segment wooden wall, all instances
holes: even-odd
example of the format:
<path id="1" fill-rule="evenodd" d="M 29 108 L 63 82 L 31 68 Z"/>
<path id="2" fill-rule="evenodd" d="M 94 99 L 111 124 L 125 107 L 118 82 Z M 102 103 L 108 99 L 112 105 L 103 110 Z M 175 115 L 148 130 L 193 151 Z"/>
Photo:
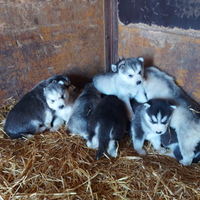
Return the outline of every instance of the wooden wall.
<path id="1" fill-rule="evenodd" d="M 119 33 L 118 42 L 118 56 L 131 57 L 143 56 L 145 61 L 145 66 L 154 65 L 158 67 L 174 77 L 179 85 L 193 98 L 198 102 L 200 102 L 200 31 L 190 28 L 193 25 L 188 23 L 188 28 L 182 27 L 177 27 L 178 22 L 172 26 L 169 22 L 167 26 L 156 24 L 156 21 L 150 20 L 146 23 L 143 19 L 158 19 L 159 23 L 163 22 L 164 24 L 163 16 L 159 15 L 154 18 L 152 13 L 148 16 L 146 11 L 152 9 L 156 13 L 170 14 L 171 13 L 167 10 L 159 12 L 159 8 L 152 8 L 152 4 L 146 5 L 150 1 L 144 0 L 135 0 L 131 1 L 127 0 L 126 1 L 118 0 L 119 6 L 122 6 L 126 3 L 132 3 L 136 6 L 138 1 L 139 3 L 143 2 L 145 6 L 135 11 L 130 5 L 127 7 L 132 9 L 132 13 L 134 13 L 136 17 L 140 15 L 135 14 L 137 12 L 140 14 L 144 12 L 143 18 L 137 18 L 142 20 L 142 22 L 133 23 L 134 19 L 129 23 L 122 18 L 120 12 L 124 12 L 131 19 L 131 12 L 126 12 L 118 10 L 118 29 Z M 178 5 L 172 3 L 183 2 L 181 6 L 179 4 L 180 17 L 180 25 L 191 21 L 191 16 L 193 17 L 194 27 L 198 29 L 198 25 L 195 20 L 198 20 L 200 15 L 200 2 L 199 0 L 192 4 L 192 0 L 184 1 L 168 0 L 164 2 L 171 3 L 169 9 L 169 10 Z M 156 2 L 158 6 L 162 0 L 152 0 L 151 3 Z M 200 29 L 200 22 L 199 27 Z"/>
<path id="2" fill-rule="evenodd" d="M 104 48 L 104 28 L 103 5 L 103 1 L 93 0 L 5 0 L 0 0 L 0 104 L 9 97 L 13 96 L 16 98 L 21 96 L 33 87 L 36 83 L 53 75 L 58 74 L 72 75 L 68 76 L 75 85 L 80 86 L 84 80 L 104 71 L 105 71 Z"/>

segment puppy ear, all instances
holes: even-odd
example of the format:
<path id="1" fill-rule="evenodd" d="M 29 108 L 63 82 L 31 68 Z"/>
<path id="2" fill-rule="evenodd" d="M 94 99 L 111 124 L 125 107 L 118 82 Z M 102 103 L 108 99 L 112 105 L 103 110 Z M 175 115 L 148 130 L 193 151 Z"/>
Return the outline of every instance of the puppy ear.
<path id="1" fill-rule="evenodd" d="M 138 59 L 139 61 L 144 62 L 144 58 L 142 57 L 138 57 Z"/>
<path id="2" fill-rule="evenodd" d="M 177 107 L 178 106 L 172 105 L 170 105 L 171 108 L 175 110 Z"/>
<path id="3" fill-rule="evenodd" d="M 46 88 L 43 88 L 43 95 L 46 96 Z"/>
<path id="4" fill-rule="evenodd" d="M 76 93 L 77 89 L 74 85 L 70 84 L 69 83 L 69 88 L 70 86 L 73 90 L 74 93 L 75 91 Z"/>
<path id="5" fill-rule="evenodd" d="M 60 80 L 58 83 L 58 84 L 63 85 L 64 85 L 64 81 Z"/>
<path id="6" fill-rule="evenodd" d="M 68 82 L 70 82 L 67 76 L 61 76 Z"/>
<path id="7" fill-rule="evenodd" d="M 147 109 L 152 106 L 148 103 L 144 103 L 143 106 L 144 104 L 145 109 Z"/>
<path id="8" fill-rule="evenodd" d="M 176 103 L 169 100 L 168 101 L 170 106 L 174 111 L 177 107 Z"/>
<path id="9" fill-rule="evenodd" d="M 123 69 L 123 66 L 127 63 L 125 62 L 127 61 L 123 60 L 119 62 L 118 65 L 119 70 L 120 68 Z"/>
<path id="10" fill-rule="evenodd" d="M 117 72 L 117 66 L 113 64 L 112 63 L 111 68 L 113 72 Z"/>

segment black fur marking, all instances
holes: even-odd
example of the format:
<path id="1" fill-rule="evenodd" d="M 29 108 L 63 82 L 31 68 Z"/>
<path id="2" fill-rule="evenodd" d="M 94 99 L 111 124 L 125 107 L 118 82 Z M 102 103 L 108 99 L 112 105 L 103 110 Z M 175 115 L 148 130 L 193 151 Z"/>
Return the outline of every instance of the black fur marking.
<path id="1" fill-rule="evenodd" d="M 177 143 L 178 142 L 177 135 L 175 131 L 176 130 L 170 127 L 168 127 L 167 131 L 163 134 L 161 136 L 161 140 L 162 144 L 166 147 L 168 147 L 168 145 L 175 143 Z"/>
<path id="2" fill-rule="evenodd" d="M 103 154 L 108 146 L 108 144 L 111 139 L 117 141 L 119 144 L 123 137 L 125 132 L 128 119 L 128 116 L 126 108 L 124 103 L 115 96 L 113 95 L 108 95 L 103 98 L 97 106 L 94 112 L 91 116 L 90 120 L 90 124 L 89 141 L 91 141 L 95 133 L 95 129 L 98 124 L 99 124 L 99 129 L 98 133 L 99 133 L 98 137 L 99 141 L 99 147 L 97 153 L 97 159 L 99 159 Z M 112 129 L 112 134 L 111 132 Z"/>
<path id="3" fill-rule="evenodd" d="M 183 159 L 182 154 L 181 154 L 179 145 L 178 144 L 174 150 L 174 152 L 173 152 L 175 156 L 178 161 L 182 159 Z"/>
<path id="4" fill-rule="evenodd" d="M 171 115 L 173 110 L 170 106 L 173 105 L 170 102 L 170 101 L 162 99 L 152 99 L 147 102 L 147 103 L 151 105 L 147 110 L 147 114 L 150 116 L 154 115 L 155 117 L 160 111 L 162 118 L 165 116 L 169 116 Z"/>

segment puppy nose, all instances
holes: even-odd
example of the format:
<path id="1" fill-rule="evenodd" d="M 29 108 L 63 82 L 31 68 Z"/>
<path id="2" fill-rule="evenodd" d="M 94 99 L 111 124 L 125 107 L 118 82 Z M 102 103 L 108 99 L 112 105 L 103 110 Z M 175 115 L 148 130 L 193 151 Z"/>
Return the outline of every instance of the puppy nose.
<path id="1" fill-rule="evenodd" d="M 141 84 L 141 81 L 137 81 L 136 83 L 137 85 Z"/>
<path id="2" fill-rule="evenodd" d="M 62 106 L 59 106 L 59 110 L 60 109 L 64 108 L 64 105 L 60 105 Z"/>
<path id="3" fill-rule="evenodd" d="M 156 131 L 157 134 L 161 134 L 163 132 L 161 131 Z"/>

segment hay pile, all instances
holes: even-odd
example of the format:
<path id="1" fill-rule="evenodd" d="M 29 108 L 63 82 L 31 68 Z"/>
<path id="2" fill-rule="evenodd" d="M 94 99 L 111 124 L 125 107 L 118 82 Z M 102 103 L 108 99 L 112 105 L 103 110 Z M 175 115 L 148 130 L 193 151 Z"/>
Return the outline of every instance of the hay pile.
<path id="1" fill-rule="evenodd" d="M 123 140 L 119 150 L 119 155 L 116 159 L 103 156 L 97 162 L 96 157 L 96 150 L 89 149 L 86 145 L 86 141 L 82 138 L 68 133 L 62 129 L 59 132 L 51 133 L 47 131 L 42 134 L 26 139 L 10 139 L 5 136 L 2 129 L 7 113 L 16 102 L 10 98 L 0 109 L 0 199 L 86 199 L 181 199 L 199 199 L 200 193 L 200 166 L 197 164 L 193 164 L 189 167 L 185 167 L 178 163 L 175 159 L 158 155 L 151 147 L 150 143 L 146 143 L 145 147 L 149 155 L 140 157 L 133 149 L 131 140 L 127 135 Z"/>

